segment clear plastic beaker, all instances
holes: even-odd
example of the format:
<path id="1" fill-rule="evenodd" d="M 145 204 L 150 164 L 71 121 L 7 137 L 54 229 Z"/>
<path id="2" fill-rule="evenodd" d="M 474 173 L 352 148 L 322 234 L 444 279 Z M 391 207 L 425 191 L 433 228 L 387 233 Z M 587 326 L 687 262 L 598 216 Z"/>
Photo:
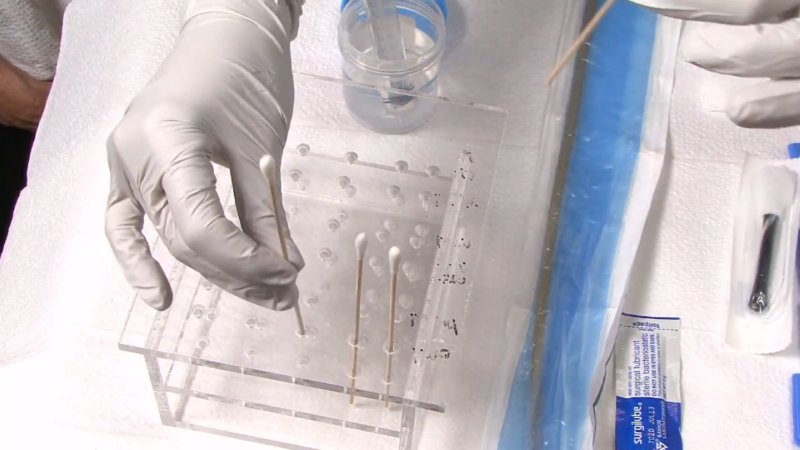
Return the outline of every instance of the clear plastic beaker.
<path id="1" fill-rule="evenodd" d="M 445 46 L 445 19 L 443 13 L 434 0 L 396 0 L 397 11 L 406 59 L 399 61 L 387 61 L 379 59 L 373 43 L 373 37 L 364 0 L 351 0 L 343 10 L 339 27 L 339 45 L 343 58 L 343 72 L 345 79 L 364 86 L 345 86 L 344 97 L 346 104 L 357 121 L 367 128 L 380 133 L 394 134 L 408 132 L 422 125 L 433 113 L 436 102 L 423 95 L 438 95 L 438 75 L 440 62 Z M 403 95 L 404 91 L 423 96 Z"/>

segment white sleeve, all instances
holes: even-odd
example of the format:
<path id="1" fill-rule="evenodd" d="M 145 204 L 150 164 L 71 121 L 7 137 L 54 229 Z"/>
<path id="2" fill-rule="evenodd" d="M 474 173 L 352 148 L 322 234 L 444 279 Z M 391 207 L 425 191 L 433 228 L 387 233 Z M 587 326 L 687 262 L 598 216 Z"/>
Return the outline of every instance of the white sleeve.
<path id="1" fill-rule="evenodd" d="M 58 57 L 60 43 L 61 25 L 65 8 L 71 0 L 2 0 L 0 4 L 0 56 L 35 78 L 43 80 L 49 80 L 53 78 Z"/>

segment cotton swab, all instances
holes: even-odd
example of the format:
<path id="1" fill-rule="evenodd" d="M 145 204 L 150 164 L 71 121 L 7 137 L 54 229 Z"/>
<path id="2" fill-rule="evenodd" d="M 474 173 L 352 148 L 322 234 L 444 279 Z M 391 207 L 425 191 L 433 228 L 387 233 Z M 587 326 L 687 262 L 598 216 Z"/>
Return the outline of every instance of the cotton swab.
<path id="1" fill-rule="evenodd" d="M 576 40 L 557 64 L 547 80 L 546 84 L 550 84 L 564 68 L 569 61 L 577 52 L 582 44 L 587 40 L 610 10 L 616 2 L 616 0 L 607 0 L 605 4 L 600 8 Z"/>
<path id="2" fill-rule="evenodd" d="M 283 258 L 288 261 L 288 252 L 285 235 L 278 216 L 278 204 L 275 180 L 278 172 L 276 162 L 272 156 L 268 154 L 260 159 L 260 170 L 268 182 L 275 220 L 282 252 Z M 299 330 L 301 336 L 305 336 L 305 328 L 298 301 L 298 303 L 295 303 L 294 309 Z"/>
<path id="3" fill-rule="evenodd" d="M 385 407 L 389 407 L 389 396 L 391 383 L 392 365 L 392 360 L 394 352 L 395 316 L 397 293 L 397 283 L 401 257 L 401 250 L 397 247 L 392 247 L 389 252 L 389 257 L 391 273 L 390 298 L 390 325 L 387 360 L 385 398 Z"/>
<path id="4" fill-rule="evenodd" d="M 350 391 L 350 405 L 354 404 L 355 394 L 355 388 L 357 373 L 358 355 L 360 343 L 360 318 L 362 286 L 364 259 L 368 243 L 367 237 L 365 233 L 360 233 L 356 238 L 355 243 L 357 258 L 356 295 L 355 320 L 355 331 L 353 345 L 354 350 L 352 363 Z"/>

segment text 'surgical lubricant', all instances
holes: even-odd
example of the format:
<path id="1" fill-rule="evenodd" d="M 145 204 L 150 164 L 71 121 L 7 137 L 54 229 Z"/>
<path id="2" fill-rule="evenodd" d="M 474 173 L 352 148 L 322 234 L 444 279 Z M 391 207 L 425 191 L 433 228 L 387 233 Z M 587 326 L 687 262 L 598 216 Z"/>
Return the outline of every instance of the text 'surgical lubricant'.
<path id="1" fill-rule="evenodd" d="M 680 432 L 681 418 L 680 379 L 680 320 L 676 318 L 666 318 L 648 317 L 622 314 L 615 349 L 616 395 L 616 450 L 678 450 L 683 448 Z"/>

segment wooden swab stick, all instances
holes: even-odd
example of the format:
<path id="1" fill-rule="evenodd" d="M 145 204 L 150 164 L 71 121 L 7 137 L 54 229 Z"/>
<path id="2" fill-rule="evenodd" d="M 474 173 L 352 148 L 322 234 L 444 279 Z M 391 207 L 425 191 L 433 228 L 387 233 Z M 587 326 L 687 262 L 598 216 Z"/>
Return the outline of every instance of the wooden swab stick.
<path id="1" fill-rule="evenodd" d="M 610 10 L 617 0 L 607 0 L 605 4 L 601 7 L 563 57 L 557 64 L 547 80 L 546 84 L 550 84 L 564 68 L 569 61 L 577 52 L 582 44 L 587 40 Z"/>
<path id="2" fill-rule="evenodd" d="M 354 350 L 352 363 L 350 391 L 350 405 L 354 404 L 358 357 L 360 342 L 360 315 L 364 258 L 368 243 L 367 237 L 365 233 L 360 233 L 356 238 L 355 243 L 357 255 L 356 299 L 355 318 L 355 330 L 353 346 Z"/>
<path id="3" fill-rule="evenodd" d="M 283 258 L 288 261 L 288 252 L 285 235 L 278 214 L 278 205 L 276 188 L 277 164 L 270 154 L 263 156 L 260 162 L 260 168 L 268 183 L 269 187 L 274 216 L 279 237 Z M 305 328 L 298 301 L 295 305 L 294 308 L 300 336 L 305 336 Z"/>
<path id="4" fill-rule="evenodd" d="M 398 275 L 401 257 L 401 253 L 399 247 L 392 247 L 389 252 L 389 256 L 391 272 L 390 299 L 390 325 L 387 360 L 385 398 L 385 407 L 388 408 L 392 374 L 392 362 L 394 351 L 395 317 L 397 294 L 397 285 Z"/>

